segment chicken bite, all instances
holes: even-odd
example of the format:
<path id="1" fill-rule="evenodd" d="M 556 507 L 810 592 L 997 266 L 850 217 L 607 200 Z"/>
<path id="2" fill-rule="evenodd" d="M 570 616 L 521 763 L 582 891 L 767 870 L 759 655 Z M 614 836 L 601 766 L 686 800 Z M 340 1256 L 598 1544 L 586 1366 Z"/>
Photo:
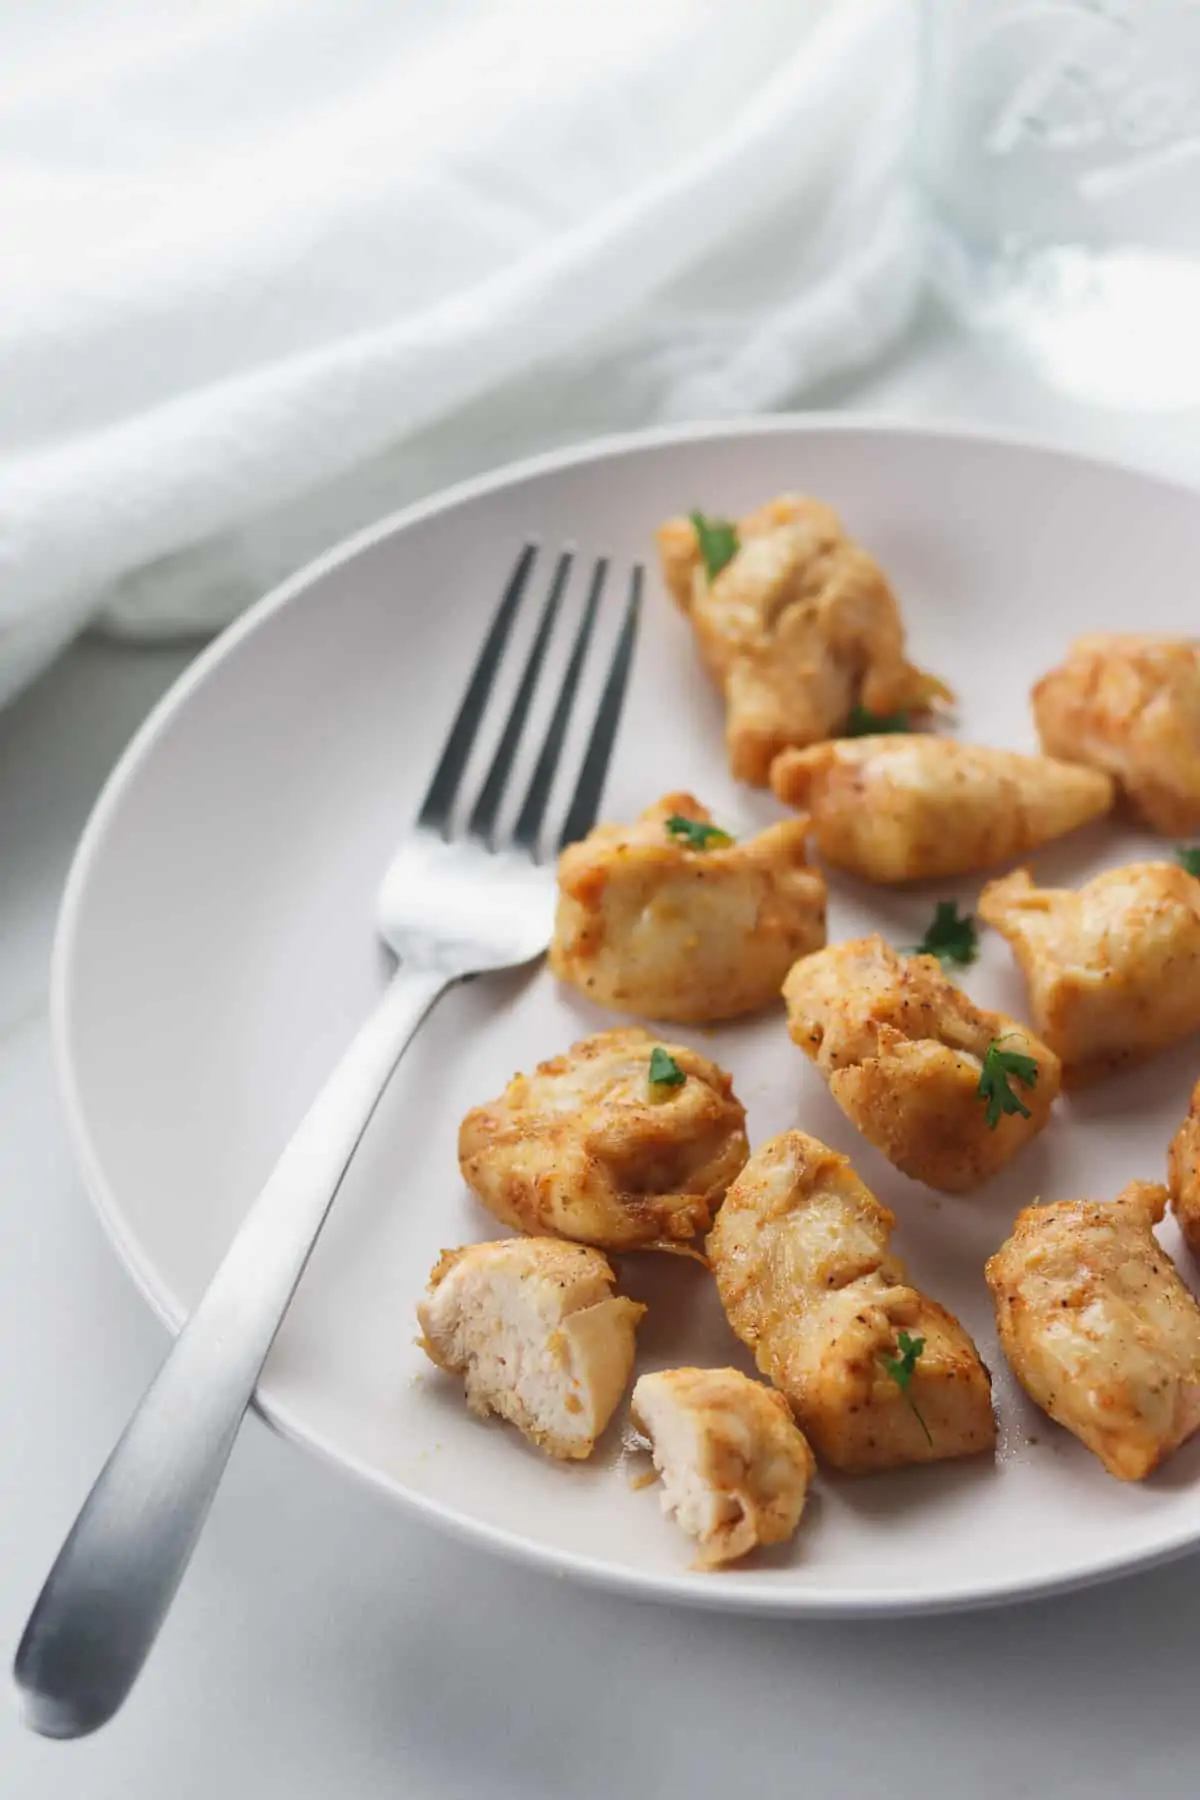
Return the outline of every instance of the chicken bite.
<path id="1" fill-rule="evenodd" d="M 759 1369 L 784 1395 L 820 1458 L 853 1474 L 971 1454 L 991 1448 L 996 1440 L 989 1376 L 969 1336 L 953 1315 L 910 1283 L 905 1264 L 887 1249 L 895 1218 L 860 1181 L 847 1159 L 801 1131 L 787 1131 L 758 1150 L 731 1187 L 706 1245 L 728 1322 L 753 1353 Z"/>
<path id="2" fill-rule="evenodd" d="M 1193 1092 L 1188 1116 L 1173 1139 L 1168 1152 L 1168 1181 L 1171 1205 L 1189 1248 L 1195 1256 L 1200 1256 L 1200 1081 Z"/>
<path id="3" fill-rule="evenodd" d="M 662 1481 L 662 1508 L 700 1547 L 693 1567 L 706 1570 L 736 1560 L 757 1546 L 787 1541 L 797 1529 L 815 1466 L 809 1444 L 793 1421 L 785 1397 L 733 1369 L 680 1368 L 641 1376 L 634 1387 L 631 1412 L 635 1425 L 650 1440 L 652 1459 Z"/>
<path id="4" fill-rule="evenodd" d="M 797 963 L 783 984 L 791 1037 L 817 1065 L 838 1104 L 863 1135 L 907 1175 L 948 1193 L 967 1192 L 991 1177 L 1045 1126 L 1061 1085 L 1058 1057 L 1021 1025 L 1005 1015 L 980 1008 L 946 976 L 936 958 L 923 955 L 899 956 L 878 934 L 832 946 Z M 988 1094 L 1004 1079 L 1011 1098 L 1000 1113 Z"/>
<path id="5" fill-rule="evenodd" d="M 629 826 L 602 825 L 564 851 L 559 863 L 559 903 L 549 962 L 554 973 L 600 1004 L 665 1020 L 691 1022 L 727 1019 L 776 1001 L 784 973 L 796 958 L 825 944 L 826 885 L 823 876 L 806 864 L 804 820 L 784 821 L 741 843 L 714 828 L 710 812 L 689 793 L 667 794 Z"/>
<path id="6" fill-rule="evenodd" d="M 906 661 L 904 629 L 897 602 L 877 562 L 847 535 L 834 509 L 814 499 L 787 494 L 738 521 L 735 553 L 711 580 L 707 574 L 695 525 L 687 517 L 667 521 L 657 533 L 664 582 L 693 627 L 707 668 L 724 693 L 727 712 L 726 742 L 733 775 L 755 785 L 766 786 L 772 759 L 787 746 L 812 744 L 845 727 L 856 705 L 883 716 L 905 709 L 928 710 L 935 699 L 951 697 L 943 683 Z"/>
<path id="7" fill-rule="evenodd" d="M 1049 1416 L 1080 1439 L 1110 1473 L 1124 1480 L 1142 1480 L 1200 1426 L 1200 1309 L 1152 1232 L 1165 1213 L 1166 1191 L 1160 1186 L 1135 1180 L 1111 1203 L 1077 1200 L 1025 1207 L 1018 1215 L 1012 1235 L 986 1265 L 1002 1347 L 1022 1387 Z"/>
<path id="8" fill-rule="evenodd" d="M 1200 831 L 1200 641 L 1151 635 L 1097 633 L 1080 638 L 1071 645 L 1066 661 L 1041 679 L 1033 689 L 1033 708 L 1043 748 L 1050 754 L 1104 770 L 1116 778 L 1135 809 L 1154 829 L 1172 836 Z"/>
<path id="9" fill-rule="evenodd" d="M 860 737 L 784 752 L 771 767 L 771 786 L 784 803 L 810 812 L 818 849 L 826 862 L 877 883 L 896 883 L 964 874 L 1024 853 L 1109 811 L 1115 793 L 1110 776 L 1045 757 L 965 744 L 932 735 L 902 734 Z"/>
<path id="10" fill-rule="evenodd" d="M 481 1416 L 494 1413 L 516 1425 L 527 1439 L 555 1458 L 582 1459 L 590 1455 L 627 1385 L 634 1364 L 636 1328 L 646 1309 L 639 1303 L 610 1293 L 616 1277 L 600 1251 L 550 1238 L 516 1238 L 445 1251 L 431 1273 L 427 1295 L 418 1305 L 422 1349 L 439 1368 L 463 1375 L 468 1408 Z"/>
<path id="11" fill-rule="evenodd" d="M 516 1074 L 501 1097 L 468 1113 L 459 1130 L 461 1173 L 487 1209 L 507 1225 L 613 1249 L 678 1245 L 705 1231 L 729 1184 L 748 1157 L 744 1109 L 734 1094 L 730 1076 L 700 1053 L 673 1043 L 665 1045 L 640 1027 L 606 1031 L 577 1042 L 567 1053 L 540 1064 L 532 1076 Z M 651 1081 L 652 1059 L 666 1077 Z"/>
<path id="12" fill-rule="evenodd" d="M 1077 890 L 1036 887 L 1027 868 L 985 886 L 978 905 L 979 915 L 1007 939 L 1026 980 L 1036 1029 L 1062 1060 L 1067 1085 L 1081 1085 L 1140 1059 L 1200 1028 L 1200 882 L 1175 863 L 1138 863 L 1107 871 Z"/>

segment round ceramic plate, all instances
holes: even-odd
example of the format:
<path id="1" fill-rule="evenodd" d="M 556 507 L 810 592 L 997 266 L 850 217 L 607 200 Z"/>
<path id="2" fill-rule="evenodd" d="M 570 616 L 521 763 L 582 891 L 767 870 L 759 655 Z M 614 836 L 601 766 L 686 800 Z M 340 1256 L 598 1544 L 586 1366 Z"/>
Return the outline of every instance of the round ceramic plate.
<path id="1" fill-rule="evenodd" d="M 69 1114 L 90 1187 L 116 1245 L 152 1305 L 174 1325 L 199 1295 L 280 1148 L 387 977 L 372 925 L 374 891 L 396 835 L 411 816 L 505 574 L 526 536 L 578 545 L 577 572 L 603 551 L 617 570 L 644 558 L 649 586 L 637 665 L 603 811 L 623 820 L 670 788 L 691 787 L 735 831 L 779 815 L 772 799 L 734 785 L 724 765 L 720 705 L 702 676 L 686 624 L 662 592 L 651 554 L 655 524 L 688 507 L 734 515 L 786 489 L 827 498 L 887 570 L 901 598 L 914 656 L 958 690 L 960 736 L 1034 750 L 1028 689 L 1078 632 L 1103 628 L 1194 629 L 1200 496 L 1133 473 L 982 436 L 813 418 L 644 435 L 538 460 L 410 511 L 332 553 L 262 603 L 196 662 L 144 726 L 99 801 L 70 878 L 56 955 L 55 1028 Z M 260 1389 L 261 1409 L 278 1428 L 439 1523 L 552 1570 L 654 1597 L 781 1614 L 900 1612 L 983 1604 L 1085 1582 L 1177 1553 L 1200 1542 L 1200 1437 L 1146 1483 L 1124 1486 L 1021 1396 L 999 1352 L 981 1265 L 1031 1198 L 1110 1197 L 1131 1177 L 1159 1178 L 1197 1070 L 1194 1044 L 1061 1103 L 1046 1133 L 1000 1177 L 969 1198 L 943 1198 L 904 1178 L 856 1135 L 785 1031 L 782 1007 L 727 1028 L 678 1032 L 733 1071 L 754 1144 L 797 1124 L 839 1148 L 900 1219 L 896 1243 L 918 1282 L 962 1317 L 995 1374 L 999 1454 L 855 1481 L 822 1475 L 793 1544 L 722 1574 L 689 1573 L 689 1549 L 622 1448 L 623 1412 L 588 1465 L 558 1465 L 529 1448 L 511 1428 L 468 1415 L 457 1382 L 434 1370 L 414 1344 L 414 1306 L 441 1247 L 504 1234 L 463 1188 L 454 1153 L 460 1116 L 524 1069 L 614 1020 L 538 972 L 458 989 L 432 1017 L 384 1098 L 279 1338 Z M 706 1271 L 682 1259 L 645 1254 L 620 1259 L 621 1286 L 649 1302 L 639 1366 L 749 1363 L 724 1322 Z M 899 947 L 916 941 L 944 894 L 971 905 L 978 880 L 900 892 L 832 879 L 830 939 L 879 928 Z M 1163 846 L 1121 825 L 1080 832 L 1037 858 L 1043 878 L 1072 882 Z M 991 936 L 964 984 L 983 1004 L 1023 1013 L 1023 992 L 1003 943 Z"/>

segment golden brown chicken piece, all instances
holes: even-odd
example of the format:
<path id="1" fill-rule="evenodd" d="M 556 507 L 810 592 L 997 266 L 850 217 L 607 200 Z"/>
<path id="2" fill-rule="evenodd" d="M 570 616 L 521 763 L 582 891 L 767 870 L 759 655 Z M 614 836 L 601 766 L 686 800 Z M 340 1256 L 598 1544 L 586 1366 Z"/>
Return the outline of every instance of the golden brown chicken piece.
<path id="1" fill-rule="evenodd" d="M 1115 793 L 1111 779 L 1099 772 L 1042 757 L 964 744 L 933 735 L 899 734 L 846 739 L 783 753 L 771 768 L 771 786 L 784 803 L 809 812 L 823 860 L 871 881 L 893 883 L 964 874 L 1024 853 L 1109 811 Z"/>
<path id="2" fill-rule="evenodd" d="M 560 897 L 549 962 L 554 973 L 600 1004 L 660 1019 L 687 1022 L 724 1020 L 776 1001 L 783 976 L 796 958 L 825 943 L 826 885 L 822 874 L 806 865 L 805 820 L 785 821 L 744 842 L 708 837 L 713 815 L 689 793 L 671 793 L 644 812 L 632 826 L 603 825 L 562 853 L 558 873 Z"/>
<path id="3" fill-rule="evenodd" d="M 506 1225 L 613 1249 L 679 1244 L 706 1230 L 729 1184 L 748 1156 L 744 1111 L 725 1072 L 701 1054 L 674 1043 L 664 1044 L 643 1029 L 631 1027 L 604 1032 L 577 1042 L 567 1053 L 540 1064 L 532 1076 L 516 1074 L 501 1097 L 468 1113 L 460 1128 L 459 1153 L 462 1174 L 486 1208 Z M 656 1046 L 676 1065 L 669 1082 L 651 1082 L 649 1070 Z"/>
<path id="4" fill-rule="evenodd" d="M 554 1457 L 576 1459 L 588 1457 L 612 1415 L 633 1370 L 636 1328 L 646 1308 L 610 1292 L 616 1277 L 601 1252 L 551 1238 L 519 1238 L 479 1244 L 444 1252 L 431 1275 L 427 1295 L 417 1306 L 424 1350 L 439 1367 L 464 1376 L 468 1407 L 481 1416 L 493 1412 L 515 1424 L 528 1439 Z"/>
<path id="5" fill-rule="evenodd" d="M 1027 982 L 1036 1029 L 1062 1060 L 1067 1085 L 1079 1085 L 1114 1071 L 1200 1029 L 1200 883 L 1174 863 L 1138 863 L 1105 872 L 1078 890 L 1036 887 L 1027 868 L 985 886 L 979 902 L 978 914 L 1008 940 Z"/>
<path id="6" fill-rule="evenodd" d="M 911 1285 L 904 1263 L 887 1250 L 895 1219 L 856 1176 L 848 1160 L 800 1131 L 788 1131 L 758 1149 L 731 1187 L 706 1245 L 723 1306 L 734 1332 L 750 1347 L 759 1368 L 788 1399 L 798 1422 L 824 1461 L 854 1473 L 966 1455 L 991 1448 L 996 1440 L 988 1374 L 969 1336 L 951 1313 Z"/>
<path id="7" fill-rule="evenodd" d="M 634 1388 L 631 1410 L 634 1424 L 649 1438 L 654 1465 L 662 1480 L 661 1506 L 700 1547 L 693 1567 L 706 1570 L 736 1560 L 757 1546 L 787 1541 L 797 1529 L 815 1467 L 812 1451 L 793 1419 L 785 1397 L 734 1369 L 680 1368 L 641 1376 Z"/>
<path id="8" fill-rule="evenodd" d="M 1171 836 L 1200 831 L 1200 641 L 1148 635 L 1099 633 L 1079 638 L 1071 645 L 1066 661 L 1041 679 L 1033 689 L 1033 707 L 1043 747 L 1050 754 L 1101 769 L 1115 777 L 1139 814 L 1155 829 Z"/>
<path id="9" fill-rule="evenodd" d="M 1200 1256 L 1200 1081 L 1193 1092 L 1188 1116 L 1173 1139 L 1168 1152 L 1168 1182 L 1172 1207 L 1188 1246 L 1194 1255 Z"/>
<path id="10" fill-rule="evenodd" d="M 737 523 L 737 553 L 710 581 L 692 522 L 684 517 L 668 521 L 657 533 L 664 583 L 693 625 L 705 663 L 726 697 L 728 758 L 735 777 L 765 787 L 773 758 L 786 747 L 817 742 L 844 728 L 857 705 L 883 716 L 905 709 L 928 710 L 935 699 L 951 697 L 945 685 L 906 661 L 904 629 L 895 597 L 874 558 L 847 536 L 835 511 L 818 500 L 787 495 L 768 504 Z"/>
<path id="11" fill-rule="evenodd" d="M 1061 1085 L 1058 1058 L 1021 1025 L 1005 1015 L 978 1008 L 944 973 L 934 956 L 899 956 L 878 934 L 829 947 L 797 963 L 783 985 L 791 1036 L 819 1068 L 839 1105 L 864 1136 L 907 1175 L 949 1193 L 967 1192 L 991 1177 L 1044 1128 Z M 1036 1069 L 1030 1083 L 1009 1077 L 1009 1090 L 1024 1110 L 1001 1113 L 990 1126 L 987 1093 L 980 1093 L 985 1058 L 994 1043 L 1004 1052 L 1032 1059 Z"/>
<path id="12" fill-rule="evenodd" d="M 1166 1191 L 1159 1186 L 1135 1180 L 1111 1203 L 1077 1200 L 1028 1207 L 1019 1212 L 1012 1235 L 985 1267 L 994 1298 L 1001 1344 L 1019 1381 L 1036 1404 L 1083 1442 L 1113 1475 L 1125 1480 L 1141 1480 L 1200 1426 L 1200 1309 L 1152 1232 L 1164 1214 Z"/>

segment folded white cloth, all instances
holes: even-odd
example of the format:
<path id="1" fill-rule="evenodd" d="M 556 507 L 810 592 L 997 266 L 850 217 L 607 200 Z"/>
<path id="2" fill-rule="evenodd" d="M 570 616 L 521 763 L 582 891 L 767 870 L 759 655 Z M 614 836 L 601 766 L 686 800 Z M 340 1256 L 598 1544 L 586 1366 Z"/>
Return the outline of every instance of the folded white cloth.
<path id="1" fill-rule="evenodd" d="M 139 633 L 211 629 L 336 536 L 445 482 L 535 448 L 641 422 L 761 410 L 872 354 L 909 314 L 920 261 L 903 166 L 911 106 L 908 4 L 899 0 L 464 0 L 385 7 L 368 0 L 224 0 L 181 11 L 146 0 L 48 0 L 7 14 L 0 32 L 0 699 L 14 691 L 90 616 Z"/>

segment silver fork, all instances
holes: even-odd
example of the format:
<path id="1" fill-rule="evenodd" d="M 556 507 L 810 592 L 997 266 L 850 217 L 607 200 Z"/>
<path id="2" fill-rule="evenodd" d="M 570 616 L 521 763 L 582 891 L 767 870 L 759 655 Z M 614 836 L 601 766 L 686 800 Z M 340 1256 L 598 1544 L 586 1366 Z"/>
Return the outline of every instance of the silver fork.
<path id="1" fill-rule="evenodd" d="M 522 966 L 546 952 L 552 929 L 554 882 L 543 842 L 548 811 L 606 580 L 607 563 L 597 562 L 557 698 L 514 826 L 502 834 L 500 814 L 571 571 L 571 553 L 560 555 L 498 744 L 462 830 L 455 829 L 455 805 L 513 626 L 530 583 L 537 547 L 529 543 L 521 553 L 491 625 L 417 818 L 386 871 L 379 898 L 378 928 L 400 963 L 385 994 L 301 1122 L 93 1487 L 42 1588 L 17 1651 L 14 1671 L 28 1724 L 48 1737 L 82 1736 L 106 1722 L 123 1703 L 155 1639 L 197 1540 L 261 1370 L 336 1193 L 391 1074 L 428 1011 L 449 986 L 467 976 Z M 551 850 L 584 835 L 596 818 L 620 717 L 636 639 L 643 579 L 640 565 L 632 571 L 623 619 L 566 817 Z"/>

